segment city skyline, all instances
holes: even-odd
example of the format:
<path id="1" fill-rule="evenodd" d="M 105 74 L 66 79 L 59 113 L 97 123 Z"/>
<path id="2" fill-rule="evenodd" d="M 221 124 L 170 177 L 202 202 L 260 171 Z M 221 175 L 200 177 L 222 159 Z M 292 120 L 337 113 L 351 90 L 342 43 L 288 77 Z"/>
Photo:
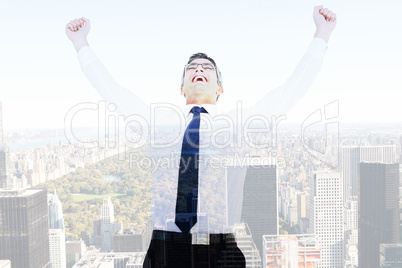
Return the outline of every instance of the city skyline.
<path id="1" fill-rule="evenodd" d="M 313 172 L 324 168 L 323 163 L 319 164 L 308 152 L 302 150 L 302 142 L 296 134 L 298 129 L 288 129 L 278 141 L 278 152 L 286 159 L 283 167 L 277 168 L 278 184 L 277 207 L 282 211 L 279 224 L 283 225 L 285 220 L 289 227 L 276 225 L 280 232 L 287 232 L 302 234 L 307 220 L 302 212 L 305 208 L 311 212 L 312 207 L 306 208 L 306 204 L 300 204 L 302 194 L 307 198 L 309 192 L 313 191 L 306 182 Z M 11 151 L 10 163 L 17 168 L 19 174 L 32 174 L 32 168 L 40 167 L 39 161 L 36 165 L 34 159 L 41 159 L 47 164 L 45 170 L 49 173 L 42 179 L 48 182 L 56 182 L 54 175 L 54 168 L 60 167 L 60 160 L 63 155 L 65 163 L 74 163 L 77 167 L 81 165 L 86 166 L 82 161 L 87 158 L 88 164 L 100 162 L 105 159 L 106 153 L 113 156 L 113 151 L 109 152 L 95 149 L 87 151 L 85 155 L 72 145 L 54 144 L 50 143 L 45 146 L 31 149 Z M 373 161 L 387 160 L 394 161 L 400 161 L 400 156 L 402 151 L 400 134 L 387 135 L 380 131 L 375 135 L 368 135 L 365 128 L 359 129 L 354 128 L 344 133 L 345 139 L 342 143 L 343 147 L 360 148 L 365 155 L 361 158 Z M 357 264 L 355 258 L 357 253 L 356 242 L 357 206 L 356 201 L 352 200 L 347 207 L 342 208 L 345 214 L 344 223 L 346 242 L 345 258 L 350 268 Z M 96 207 L 96 213 L 102 215 L 104 219 L 109 222 L 112 218 L 113 205 L 106 199 L 106 206 L 102 208 L 102 203 Z M 99 240 L 90 233 L 85 234 L 91 236 L 98 248 L 102 248 L 102 230 L 101 219 L 98 223 L 99 230 L 98 234 Z M 59 234 L 50 230 L 50 240 L 60 243 Z M 67 221 L 70 239 L 71 239 L 71 231 L 83 238 L 79 231 L 70 229 L 71 221 Z M 320 256 L 321 260 L 325 259 L 325 251 L 318 239 L 317 244 L 321 247 Z M 103 228 L 104 232 L 108 233 L 107 238 L 110 250 L 111 232 Z M 338 185 L 335 196 L 343 192 L 342 185 Z M 319 143 L 323 142 L 325 136 L 314 138 Z M 78 187 L 73 193 L 80 195 L 84 195 Z M 249 249 L 250 243 L 249 238 L 245 238 L 244 242 Z M 64 192 L 62 199 L 70 207 Z M 119 204 L 121 200 L 113 198 L 113 203 Z M 241 172 L 234 171 L 233 173 L 241 176 Z M 88 236 L 87 240 L 89 245 L 92 241 Z M 378 158 L 382 155 L 391 158 Z M 97 220 L 93 222 L 96 230 Z M 64 170 L 70 174 L 73 170 Z M 71 210 L 65 216 L 71 216 Z M 253 235 L 252 243 L 256 243 Z M 17 180 L 24 180 L 23 176 Z M 394 133 L 400 133 L 396 129 Z M 318 238 L 321 234 L 315 234 Z M 395 192 L 398 187 L 394 187 Z"/>

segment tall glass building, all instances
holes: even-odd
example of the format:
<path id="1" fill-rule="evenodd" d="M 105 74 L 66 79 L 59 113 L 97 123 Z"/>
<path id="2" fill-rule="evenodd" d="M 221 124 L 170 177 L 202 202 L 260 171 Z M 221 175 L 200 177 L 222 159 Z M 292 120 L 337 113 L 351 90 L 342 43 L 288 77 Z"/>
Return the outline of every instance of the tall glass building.
<path id="1" fill-rule="evenodd" d="M 358 206 L 359 210 L 358 219 L 359 230 L 358 237 L 358 241 L 359 267 L 372 268 L 376 268 L 380 266 L 380 243 L 392 243 L 394 244 L 399 242 L 399 232 L 400 228 L 399 223 L 399 164 L 395 163 L 359 163 L 359 177 Z"/>
<path id="2" fill-rule="evenodd" d="M 63 218 L 62 205 L 56 193 L 56 191 L 53 192 L 55 193 L 49 193 L 47 196 L 48 205 L 49 223 L 49 229 L 64 229 L 64 222 Z"/>
<path id="3" fill-rule="evenodd" d="M 48 225 L 47 198 L 46 190 L 40 189 L 22 189 L 12 190 L 0 189 L 0 259 L 11 260 L 11 264 L 13 268 L 50 268 Z"/>

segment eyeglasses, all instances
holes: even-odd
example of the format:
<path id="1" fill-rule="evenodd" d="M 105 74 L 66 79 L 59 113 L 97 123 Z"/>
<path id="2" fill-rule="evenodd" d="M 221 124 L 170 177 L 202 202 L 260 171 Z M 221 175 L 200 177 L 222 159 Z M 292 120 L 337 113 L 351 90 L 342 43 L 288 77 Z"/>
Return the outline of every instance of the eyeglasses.
<path id="1" fill-rule="evenodd" d="M 186 65 L 185 66 L 186 71 L 193 70 L 194 70 L 199 66 L 197 65 L 201 65 L 203 69 L 207 70 L 211 70 L 211 71 L 215 69 L 214 65 L 210 63 L 205 63 L 199 64 L 195 63 L 191 63 Z"/>

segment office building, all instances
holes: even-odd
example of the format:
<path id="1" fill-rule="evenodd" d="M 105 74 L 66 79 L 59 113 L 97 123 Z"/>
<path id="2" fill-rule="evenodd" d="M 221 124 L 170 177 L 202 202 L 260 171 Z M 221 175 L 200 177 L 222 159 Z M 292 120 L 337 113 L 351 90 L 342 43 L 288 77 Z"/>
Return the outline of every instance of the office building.
<path id="1" fill-rule="evenodd" d="M 102 246 L 102 235 L 101 224 L 101 220 L 99 219 L 97 219 L 93 221 L 93 226 L 92 241 L 91 245 L 93 245 L 97 248 L 101 248 Z"/>
<path id="2" fill-rule="evenodd" d="M 345 202 L 344 210 L 345 228 L 345 268 L 354 268 L 358 267 L 358 208 L 358 202 L 356 197 L 352 197 L 354 198 Z"/>
<path id="3" fill-rule="evenodd" d="M 10 171 L 10 159 L 9 150 L 6 146 L 3 139 L 3 130 L 2 109 L 2 104 L 0 101 L 0 189 L 9 189 L 13 188 L 12 175 Z"/>
<path id="4" fill-rule="evenodd" d="M 10 260 L 13 268 L 50 268 L 49 246 L 48 223 L 47 200 L 47 195 L 46 190 L 31 189 L 29 190 L 23 189 L 11 190 L 1 189 L 0 194 L 0 259 Z"/>
<path id="5" fill-rule="evenodd" d="M 9 150 L 6 146 L 2 145 L 0 145 L 0 189 L 9 189 L 13 188 L 12 177 L 12 175 L 10 171 L 10 161 Z"/>
<path id="6" fill-rule="evenodd" d="M 64 229 L 64 221 L 63 216 L 62 205 L 56 193 L 56 191 L 52 192 L 54 193 L 49 193 L 47 197 L 48 197 L 48 204 L 49 224 L 49 229 Z"/>
<path id="7" fill-rule="evenodd" d="M 359 181 L 358 204 L 359 209 L 358 220 L 359 230 L 358 237 L 359 267 L 371 268 L 369 267 L 379 267 L 380 263 L 380 243 L 399 243 L 399 232 L 400 228 L 399 223 L 399 164 L 395 163 L 359 163 Z"/>
<path id="8" fill-rule="evenodd" d="M 310 202 L 308 215 L 309 217 L 309 233 L 315 234 L 321 247 L 321 256 L 319 266 L 323 268 L 342 267 L 344 266 L 344 232 L 343 209 L 343 193 L 342 180 L 340 172 L 334 171 L 322 171 L 314 173 L 310 181 Z"/>
<path id="9" fill-rule="evenodd" d="M 99 252 L 99 249 L 94 248 L 90 248 L 82 257 L 72 268 L 104 268 L 102 267 L 109 268 L 142 268 L 144 259 L 146 254 L 145 252 L 123 252 L 113 253 L 115 252 L 105 253 Z"/>
<path id="10" fill-rule="evenodd" d="M 397 268 L 402 267 L 402 244 L 380 244 L 380 268 Z"/>
<path id="11" fill-rule="evenodd" d="M 342 149 L 342 172 L 344 183 L 344 198 L 346 202 L 350 196 L 357 196 L 358 187 L 357 183 L 358 173 L 358 162 L 379 162 L 394 163 L 396 160 L 396 145 L 377 145 L 375 146 L 344 146 Z"/>
<path id="12" fill-rule="evenodd" d="M 47 195 L 48 209 L 49 235 L 49 245 L 50 261 L 53 268 L 66 268 L 66 259 L 65 236 L 64 221 L 63 217 L 62 206 L 60 201 L 55 190 L 54 193 L 50 193 Z"/>
<path id="13" fill-rule="evenodd" d="M 253 238 L 255 244 L 260 252 L 262 251 L 262 235 L 278 235 L 278 209 L 277 180 L 276 165 L 267 165 L 259 164 L 257 165 L 249 165 L 245 167 L 237 166 L 232 166 L 228 167 L 227 172 L 228 204 L 229 226 L 239 222 L 243 222 L 247 223 Z M 231 189 L 241 189 L 243 186 L 243 192 L 233 194 Z M 241 215 L 235 215 L 239 211 L 237 206 L 242 206 Z"/>
<path id="14" fill-rule="evenodd" d="M 309 198 L 308 200 L 308 195 L 304 193 L 298 193 L 297 196 L 297 201 L 298 219 L 305 218 L 307 218 L 307 213 Z"/>
<path id="15" fill-rule="evenodd" d="M 114 243 L 113 236 L 116 232 L 120 232 L 123 228 L 121 223 L 114 223 L 114 208 L 112 203 L 110 197 L 106 197 L 103 199 L 103 203 L 101 207 L 101 214 L 100 219 L 94 220 L 94 235 L 93 233 L 94 243 L 95 247 L 101 248 L 101 252 L 108 252 L 113 251 L 114 248 L 113 241 Z"/>
<path id="16" fill-rule="evenodd" d="M 66 241 L 66 258 L 67 268 L 71 268 L 83 257 L 87 250 L 86 247 L 85 243 L 81 240 L 77 241 Z"/>
<path id="17" fill-rule="evenodd" d="M 145 230 L 137 229 L 125 229 L 118 232 L 113 235 L 114 245 L 114 252 L 145 252 L 147 249 L 146 238 L 147 238 Z"/>
<path id="18" fill-rule="evenodd" d="M 66 250 L 65 237 L 65 233 L 64 229 L 49 229 L 49 248 L 50 258 L 51 268 L 66 268 Z"/>
<path id="19" fill-rule="evenodd" d="M 311 267 L 317 267 L 318 263 L 320 260 L 321 249 L 316 237 L 311 234 L 306 235 L 295 235 L 263 236 L 263 249 L 262 253 L 263 265 L 264 268 L 288 268 Z"/>

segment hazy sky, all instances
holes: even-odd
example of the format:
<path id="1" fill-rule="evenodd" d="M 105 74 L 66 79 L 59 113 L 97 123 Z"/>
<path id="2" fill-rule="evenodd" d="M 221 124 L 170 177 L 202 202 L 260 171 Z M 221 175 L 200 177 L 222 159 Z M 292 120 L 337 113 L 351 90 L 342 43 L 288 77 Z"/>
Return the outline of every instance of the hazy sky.
<path id="1" fill-rule="evenodd" d="M 134 91 L 147 102 L 162 101 L 184 105 L 184 98 L 179 94 L 180 80 L 183 66 L 192 53 L 205 52 L 215 59 L 222 71 L 225 92 L 218 102 L 218 109 L 223 112 L 235 107 L 237 100 L 242 100 L 246 105 L 254 103 L 267 92 L 283 83 L 301 58 L 310 42 L 315 30 L 312 14 L 314 5 L 322 3 L 338 14 L 338 24 L 330 40 L 321 73 L 306 97 L 288 114 L 288 122 L 300 122 L 316 110 L 335 100 L 339 100 L 340 122 L 402 122 L 402 2 L 398 0 L 391 1 L 349 0 L 318 1 L 304 0 L 273 1 L 268 0 L 230 1 L 127 1 L 119 0 L 111 1 L 87 0 L 83 1 L 18 0 L 0 2 L 0 47 L 0 98 L 3 102 L 3 116 L 6 129 L 22 128 L 63 127 L 65 114 L 71 106 L 83 101 L 97 102 L 100 98 L 82 73 L 73 47 L 64 32 L 65 24 L 71 19 L 84 16 L 90 19 L 92 27 L 89 40 L 93 49 L 121 85 Z M 81 125 L 95 123 L 82 121 Z"/>

